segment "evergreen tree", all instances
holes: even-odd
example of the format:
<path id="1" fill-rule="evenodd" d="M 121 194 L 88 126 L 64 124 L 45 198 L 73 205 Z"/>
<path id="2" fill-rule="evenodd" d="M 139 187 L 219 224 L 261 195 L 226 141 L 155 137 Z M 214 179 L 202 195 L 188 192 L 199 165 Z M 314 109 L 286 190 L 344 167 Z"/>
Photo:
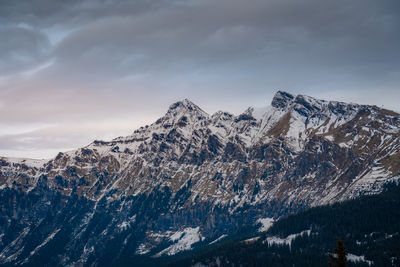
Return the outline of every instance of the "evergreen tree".
<path id="1" fill-rule="evenodd" d="M 335 255 L 330 254 L 328 255 L 331 260 L 336 264 L 334 265 L 331 264 L 333 263 L 329 263 L 329 266 L 332 267 L 346 267 L 347 255 L 346 247 L 345 246 L 343 240 L 340 239 L 336 241 L 336 248 L 334 248 L 333 253 L 334 251 Z"/>

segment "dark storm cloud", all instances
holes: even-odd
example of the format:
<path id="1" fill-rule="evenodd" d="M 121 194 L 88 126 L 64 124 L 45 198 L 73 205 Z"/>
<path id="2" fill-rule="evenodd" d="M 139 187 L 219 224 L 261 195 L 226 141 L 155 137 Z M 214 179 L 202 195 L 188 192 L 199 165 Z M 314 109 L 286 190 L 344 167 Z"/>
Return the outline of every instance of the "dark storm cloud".
<path id="1" fill-rule="evenodd" d="M 116 12 L 109 16 L 95 17 L 95 22 L 89 22 L 70 34 L 54 48 L 53 55 L 56 60 L 55 66 L 60 68 L 59 72 L 66 72 L 78 78 L 84 72 L 86 76 L 103 77 L 107 80 L 131 75 L 146 74 L 157 77 L 170 76 L 178 73 L 199 72 L 206 76 L 211 72 L 217 72 L 227 68 L 234 77 L 237 72 L 244 74 L 260 70 L 265 77 L 281 80 L 285 77 L 291 77 L 290 73 L 298 73 L 292 77 L 304 88 L 315 79 L 317 84 L 330 75 L 339 77 L 351 73 L 357 80 L 367 77 L 371 80 L 386 80 L 385 75 L 392 70 L 399 67 L 400 55 L 397 51 L 399 44 L 399 18 L 396 13 L 397 5 L 386 3 L 380 5 L 370 1 L 357 1 L 353 2 L 337 1 L 328 3 L 319 1 L 298 1 L 289 3 L 280 1 L 226 1 L 206 2 L 202 1 L 189 4 L 173 3 L 165 7 L 131 16 L 126 15 L 130 7 L 126 7 L 125 12 L 120 14 Z M 273 84 L 279 84 L 279 80 Z"/>
<path id="2" fill-rule="evenodd" d="M 279 1 L 248 2 L 238 1 L 218 1 L 212 4 L 174 5 L 167 8 L 135 16 L 109 16 L 88 24 L 68 36 L 56 49 L 55 54 L 58 59 L 69 61 L 80 60 L 87 62 L 110 59 L 110 68 L 116 64 L 130 69 L 131 65 L 147 66 L 144 62 L 149 62 L 152 69 L 157 62 L 195 61 L 200 64 L 209 62 L 216 63 L 259 55 L 272 57 L 277 52 L 288 50 L 295 55 L 301 52 L 311 60 L 322 61 L 318 54 L 336 63 L 347 63 L 356 60 L 362 63 L 371 60 L 375 62 L 392 62 L 398 59 L 398 53 L 394 54 L 399 37 L 395 34 L 399 25 L 398 16 L 391 9 L 372 5 L 366 5 L 367 1 L 358 2 L 358 4 L 344 4 L 345 0 L 328 3 L 317 1 L 298 1 L 290 4 Z"/>
<path id="3" fill-rule="evenodd" d="M 225 64 L 232 61 L 237 63 L 232 68 L 240 71 L 240 61 L 254 61 L 254 66 L 280 64 L 284 69 L 289 62 L 296 67 L 306 64 L 319 70 L 322 64 L 331 68 L 343 66 L 350 69 L 365 65 L 399 63 L 399 53 L 395 53 L 399 42 L 398 32 L 399 26 L 399 5 L 393 1 L 378 3 L 374 1 L 338 1 L 327 2 L 307 1 L 109 1 L 7 1 L 13 3 L 3 8 L 3 17 L 14 23 L 25 23 L 43 31 L 58 27 L 60 31 L 72 30 L 52 51 L 58 67 L 76 74 L 77 67 L 95 75 L 106 73 L 111 76 L 122 76 L 127 74 L 145 72 L 172 67 L 185 69 L 190 68 L 197 69 L 210 64 Z"/>
<path id="4" fill-rule="evenodd" d="M 52 0 L 0 1 L 0 111 L 8 116 L 0 116 L 0 124 L 41 123 L 45 124 L 111 120 L 115 118 L 143 118 L 144 114 L 153 117 L 161 115 L 170 102 L 183 98 L 190 98 L 210 112 L 223 108 L 238 113 L 248 105 L 266 105 L 276 89 L 286 89 L 294 93 L 302 93 L 324 98 L 382 105 L 399 110 L 400 54 L 400 2 L 396 0 L 389 1 L 355 0 L 322 1 L 314 0 L 292 1 L 271 0 L 267 1 L 208 0 L 176 1 L 126 1 L 112 0 L 58 1 Z"/>

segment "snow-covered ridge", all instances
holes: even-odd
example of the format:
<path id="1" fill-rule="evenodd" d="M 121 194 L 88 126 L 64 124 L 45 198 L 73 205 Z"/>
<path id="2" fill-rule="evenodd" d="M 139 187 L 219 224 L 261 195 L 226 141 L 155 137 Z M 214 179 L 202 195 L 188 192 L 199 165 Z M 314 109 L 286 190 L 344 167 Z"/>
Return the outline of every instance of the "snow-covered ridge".
<path id="1" fill-rule="evenodd" d="M 284 92 L 278 91 L 272 101 L 272 105 L 258 108 L 252 107 L 247 108 L 243 113 L 236 116 L 228 112 L 218 111 L 211 116 L 191 101 L 187 99 L 172 104 L 165 115 L 149 126 L 139 128 L 130 136 L 117 138 L 109 142 L 98 141 L 93 144 L 96 146 L 122 144 L 124 148 L 136 150 L 139 143 L 150 140 L 155 136 L 166 136 L 173 128 L 186 139 L 190 139 L 197 130 L 207 129 L 217 136 L 221 141 L 225 143 L 231 138 L 238 136 L 243 143 L 247 146 L 251 146 L 261 141 L 265 141 L 266 137 L 276 124 L 283 121 L 281 120 L 290 113 L 287 130 L 281 133 L 289 139 L 292 139 L 293 147 L 299 147 L 298 143 L 304 143 L 302 140 L 306 138 L 311 129 L 318 129 L 318 134 L 323 134 L 327 133 L 331 126 L 337 127 L 354 118 L 355 115 L 362 106 L 354 104 L 348 104 L 340 102 L 319 100 L 308 96 L 300 95 L 294 95 Z M 301 141 L 293 141 L 293 139 L 298 140 L 301 134 Z M 325 122 L 330 117 L 329 123 Z M 109 153 L 112 149 L 106 149 Z M 317 116 L 312 116 L 315 114 L 320 114 Z"/>
<path id="2" fill-rule="evenodd" d="M 149 126 L 142 127 L 136 130 L 130 136 L 116 138 L 111 141 L 95 141 L 86 147 L 60 154 L 52 160 L 6 159 L 2 158 L 4 162 L 23 164 L 31 168 L 36 168 L 42 170 L 34 173 L 36 179 L 31 180 L 32 184 L 24 187 L 32 188 L 40 175 L 50 172 L 52 177 L 64 174 L 69 166 L 79 166 L 81 175 L 88 172 L 100 162 L 119 173 L 129 169 L 134 161 L 144 167 L 154 166 L 154 158 L 162 155 L 172 160 L 168 160 L 163 164 L 176 168 L 184 162 L 183 158 L 189 156 L 198 158 L 201 151 L 208 150 L 207 154 L 203 154 L 204 160 L 219 154 L 228 149 L 236 149 L 238 157 L 245 150 L 253 147 L 272 144 L 281 138 L 285 139 L 285 143 L 295 154 L 300 154 L 305 148 L 310 139 L 319 136 L 346 149 L 364 145 L 366 137 L 372 139 L 375 134 L 380 135 L 382 146 L 388 146 L 394 144 L 390 155 L 395 156 L 400 149 L 398 143 L 400 123 L 395 113 L 385 112 L 375 107 L 331 101 L 319 100 L 312 97 L 301 95 L 293 95 L 286 92 L 278 91 L 272 101 L 270 106 L 259 108 L 250 107 L 237 116 L 227 112 L 220 111 L 210 116 L 198 106 L 187 99 L 175 103 L 171 105 L 165 115 Z M 5 179 L 0 179 L 0 189 L 11 185 L 12 168 L 6 164 L 1 168 L 9 176 Z M 107 191 L 121 186 L 122 180 L 109 185 Z M 145 184 L 137 185 L 137 190 L 131 193 L 136 194 L 145 190 Z M 341 127 L 346 127 L 346 132 L 344 136 Z M 19 169 L 14 171 L 15 174 L 22 171 Z M 65 193 L 72 192 L 68 188 Z M 392 173 L 385 172 L 389 177 Z M 135 159 L 140 155 L 140 160 Z"/>
<path id="3" fill-rule="evenodd" d="M 0 160 L 4 160 L 10 163 L 15 164 L 23 164 L 29 167 L 40 168 L 47 162 L 48 162 L 48 159 L 40 159 L 22 158 L 4 157 L 0 157 Z"/>
<path id="4" fill-rule="evenodd" d="M 227 112 L 220 111 L 210 115 L 187 99 L 171 105 L 165 115 L 152 124 L 138 129 L 128 136 L 108 141 L 96 141 L 83 148 L 58 154 L 55 158 L 43 163 L 4 158 L 0 158 L 0 193 L 18 193 L 22 200 L 25 194 L 20 194 L 19 190 L 45 197 L 37 209 L 57 207 L 61 202 L 50 203 L 51 196 L 58 195 L 63 200 L 78 199 L 93 204 L 93 208 L 88 208 L 76 224 L 74 240 L 81 238 L 90 224 L 97 223 L 96 213 L 106 211 L 112 220 L 103 224 L 95 241 L 83 245 L 77 253 L 82 264 L 102 249 L 92 245 L 102 239 L 105 243 L 115 235 L 125 236 L 121 241 L 121 247 L 133 245 L 129 232 L 140 233 L 140 240 L 135 240 L 133 249 L 138 254 L 156 253 L 168 255 L 189 249 L 204 238 L 211 241 L 232 233 L 244 224 L 257 227 L 256 222 L 263 224 L 261 231 L 266 231 L 272 222 L 270 218 L 279 216 L 297 208 L 325 204 L 356 197 L 363 194 L 379 193 L 387 182 L 397 180 L 400 175 L 400 119 L 398 114 L 375 107 L 320 100 L 305 96 L 278 92 L 269 106 L 262 108 L 249 108 L 237 116 Z M 7 248 L 0 259 L 0 263 L 16 253 L 20 248 L 18 239 L 12 248 Z M 270 244 L 290 244 L 297 235 L 284 238 L 270 237 Z M 48 238 L 48 233 L 23 256 L 27 255 Z M 55 223 L 51 232 L 60 228 Z M 21 231 L 21 240 L 26 238 Z M 40 254 L 41 248 L 34 255 Z"/>

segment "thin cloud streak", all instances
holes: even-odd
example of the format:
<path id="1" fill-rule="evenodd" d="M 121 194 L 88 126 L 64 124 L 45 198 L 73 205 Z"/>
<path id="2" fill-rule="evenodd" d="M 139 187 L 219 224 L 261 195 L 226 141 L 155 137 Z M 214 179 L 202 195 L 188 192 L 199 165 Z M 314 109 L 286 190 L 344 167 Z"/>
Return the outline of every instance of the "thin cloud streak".
<path id="1" fill-rule="evenodd" d="M 32 124 L 43 125 L 60 125 L 53 131 L 31 131 L 23 136 L 38 143 L 19 142 L 21 136 L 9 136 L 6 130 L 0 129 L 0 152 L 25 155 L 24 149 L 41 157 L 54 155 L 43 150 L 80 146 L 91 141 L 95 131 L 84 126 L 89 123 L 108 122 L 102 129 L 97 129 L 99 138 L 145 124 L 162 115 L 172 102 L 188 97 L 210 113 L 222 109 L 238 114 L 250 106 L 267 106 L 275 91 L 281 89 L 328 99 L 379 105 L 399 111 L 400 57 L 398 50 L 400 43 L 400 1 L 394 0 L 376 2 L 368 0 L 322 2 L 317 0 L 289 1 L 274 0 L 264 1 L 212 0 L 200 1 L 143 1 L 104 0 L 66 1 L 56 0 L 0 1 L 0 34 L 7 37 L 0 39 L 0 125 L 26 125 L 27 131 Z M 64 142 L 52 142 L 50 134 L 64 137 Z M 65 131 L 70 127 L 80 130 L 79 134 Z M 114 124 L 116 118 L 123 118 L 124 123 Z"/>

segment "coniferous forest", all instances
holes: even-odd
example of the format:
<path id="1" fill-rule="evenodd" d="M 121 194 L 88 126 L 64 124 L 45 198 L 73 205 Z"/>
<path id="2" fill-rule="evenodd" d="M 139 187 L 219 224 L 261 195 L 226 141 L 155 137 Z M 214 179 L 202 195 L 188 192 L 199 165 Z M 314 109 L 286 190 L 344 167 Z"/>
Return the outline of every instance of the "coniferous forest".
<path id="1" fill-rule="evenodd" d="M 330 259 L 328 255 L 332 254 L 338 239 L 342 239 L 351 258 L 351 254 L 359 257 L 352 261 L 348 259 L 347 266 L 400 266 L 400 185 L 389 185 L 383 193 L 376 195 L 366 196 L 336 204 L 312 208 L 297 214 L 290 215 L 280 219 L 265 233 L 255 233 L 247 229 L 233 237 L 216 244 L 198 248 L 188 252 L 184 252 L 172 257 L 148 258 L 144 257 L 124 258 L 115 265 L 117 266 L 136 266 L 140 265 L 151 266 L 237 266 L 329 266 Z M 273 236 L 283 238 L 296 233 L 300 233 L 305 230 L 311 230 L 310 235 L 302 235 L 294 239 L 290 246 L 283 244 L 279 245 L 266 243 L 266 238 Z M 252 242 L 244 242 L 255 237 L 258 239 Z"/>

